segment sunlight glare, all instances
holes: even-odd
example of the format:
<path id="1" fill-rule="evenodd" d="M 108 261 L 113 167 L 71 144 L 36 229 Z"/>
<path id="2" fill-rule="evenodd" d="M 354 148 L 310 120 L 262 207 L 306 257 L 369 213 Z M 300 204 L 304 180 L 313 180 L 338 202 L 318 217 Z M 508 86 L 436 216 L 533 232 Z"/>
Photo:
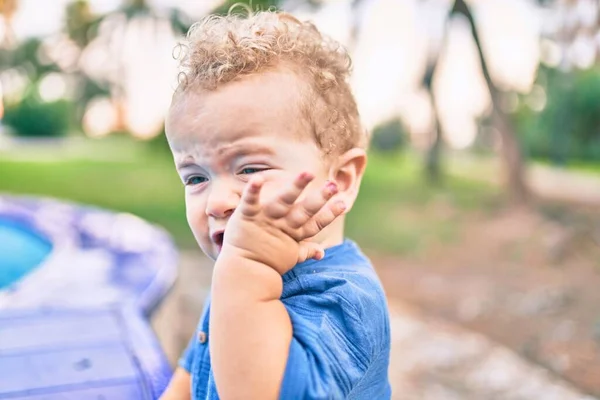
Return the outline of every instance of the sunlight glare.
<path id="1" fill-rule="evenodd" d="M 64 98 L 67 92 L 67 84 L 63 75 L 59 73 L 50 73 L 45 76 L 42 79 L 39 86 L 39 93 L 42 100 L 48 102 L 52 102 Z"/>
<path id="2" fill-rule="evenodd" d="M 88 136 L 97 138 L 105 136 L 113 130 L 117 118 L 116 111 L 110 99 L 106 98 L 92 100 L 88 106 L 84 115 L 83 121 L 84 131 Z"/>

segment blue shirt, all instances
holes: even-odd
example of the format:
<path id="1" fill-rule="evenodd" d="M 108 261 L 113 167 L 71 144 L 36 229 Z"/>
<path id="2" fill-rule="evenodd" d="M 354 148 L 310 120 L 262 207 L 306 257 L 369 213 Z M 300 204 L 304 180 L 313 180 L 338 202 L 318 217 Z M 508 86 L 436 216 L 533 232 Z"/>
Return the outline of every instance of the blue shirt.
<path id="1" fill-rule="evenodd" d="M 371 264 L 353 241 L 345 240 L 343 244 L 327 249 L 323 260 L 311 260 L 298 264 L 283 276 L 283 290 L 281 299 L 289 314 L 294 329 L 286 368 L 279 397 L 284 400 L 343 399 L 387 400 L 392 396 L 388 376 L 390 341 L 389 317 L 385 295 L 380 282 Z M 219 400 L 211 367 L 208 342 L 210 304 L 207 300 L 195 335 L 192 339 L 178 364 L 191 374 L 191 393 L 194 400 Z"/>

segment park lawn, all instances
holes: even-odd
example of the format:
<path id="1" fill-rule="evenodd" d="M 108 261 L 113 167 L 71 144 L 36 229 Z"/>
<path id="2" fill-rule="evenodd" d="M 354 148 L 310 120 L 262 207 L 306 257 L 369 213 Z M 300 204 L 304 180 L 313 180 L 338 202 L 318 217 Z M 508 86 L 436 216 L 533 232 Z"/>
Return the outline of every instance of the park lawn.
<path id="1" fill-rule="evenodd" d="M 600 162 L 573 162 L 568 165 L 567 169 L 577 172 L 580 172 L 596 176 L 600 176 Z"/>
<path id="2" fill-rule="evenodd" d="M 445 178 L 440 186 L 431 186 L 424 178 L 421 161 L 415 155 L 399 156 L 386 156 L 378 154 L 369 154 L 369 165 L 361 186 L 361 193 L 347 221 L 347 234 L 368 249 L 394 254 L 417 256 L 423 254 L 432 245 L 439 243 L 453 243 L 460 240 L 462 226 L 472 214 L 496 209 L 502 200 L 500 188 L 484 183 L 480 179 L 471 177 L 472 173 L 457 173 L 455 167 Z"/>
<path id="3" fill-rule="evenodd" d="M 131 143 L 114 142 L 114 152 L 128 153 L 129 157 L 117 157 L 102 159 L 83 159 L 79 157 L 67 157 L 48 160 L 31 153 L 28 158 L 4 157 L 0 154 L 0 192 L 15 194 L 36 195 L 48 196 L 101 207 L 117 211 L 129 212 L 162 226 L 172 233 L 179 245 L 187 248 L 195 243 L 185 220 L 184 187 L 176 173 L 172 160 L 166 152 L 137 148 Z M 106 146 L 101 146 L 97 151 L 107 152 Z M 88 158 L 85 152 L 80 155 Z M 41 158 L 44 161 L 33 161 Z"/>
<path id="4" fill-rule="evenodd" d="M 577 172 L 589 175 L 596 176 L 600 176 L 600 161 L 569 161 L 563 168 L 569 171 Z M 535 160 L 535 164 L 559 168 L 546 160 Z"/>
<path id="5" fill-rule="evenodd" d="M 397 254 L 420 254 L 432 243 L 453 241 L 459 237 L 462 222 L 474 211 L 488 208 L 496 202 L 498 189 L 463 177 L 453 175 L 448 177 L 441 188 L 433 188 L 425 183 L 416 156 L 385 156 L 371 153 L 367 172 L 362 183 L 361 194 L 347 220 L 347 235 L 369 249 Z M 48 196 L 132 213 L 166 228 L 174 237 L 179 246 L 187 248 L 195 245 L 185 218 L 184 189 L 174 169 L 171 158 L 165 151 L 147 150 L 131 152 L 131 156 L 104 161 L 69 158 L 49 161 L 4 157 L 0 153 L 0 192 L 19 194 Z"/>

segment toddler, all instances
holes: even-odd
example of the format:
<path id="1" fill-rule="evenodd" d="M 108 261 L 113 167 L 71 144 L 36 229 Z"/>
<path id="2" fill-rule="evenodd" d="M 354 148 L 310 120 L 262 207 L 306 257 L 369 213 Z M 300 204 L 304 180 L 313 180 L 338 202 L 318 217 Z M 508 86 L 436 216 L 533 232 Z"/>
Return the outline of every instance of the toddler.
<path id="1" fill-rule="evenodd" d="M 391 397 L 388 375 L 390 344 L 389 318 L 384 292 L 374 269 L 355 243 L 344 236 L 344 217 L 355 201 L 367 161 L 367 140 L 348 81 L 351 62 L 347 52 L 336 42 L 321 34 L 315 26 L 282 12 L 264 11 L 245 15 L 211 16 L 196 24 L 188 34 L 180 60 L 182 70 L 166 123 L 166 132 L 180 179 L 184 182 L 188 223 L 202 251 L 215 261 L 211 292 L 196 330 L 162 399 L 290 399 L 344 399 L 385 400 Z"/>

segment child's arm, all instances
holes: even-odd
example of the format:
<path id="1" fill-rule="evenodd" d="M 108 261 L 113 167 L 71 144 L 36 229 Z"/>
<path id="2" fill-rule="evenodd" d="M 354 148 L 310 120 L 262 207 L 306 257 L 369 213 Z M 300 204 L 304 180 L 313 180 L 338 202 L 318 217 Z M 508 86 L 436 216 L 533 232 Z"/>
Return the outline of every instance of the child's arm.
<path id="1" fill-rule="evenodd" d="M 292 327 L 287 311 L 279 299 L 282 285 L 280 275 L 268 266 L 245 259 L 232 257 L 218 261 L 213 280 L 210 329 L 211 360 L 219 394 L 222 399 L 277 399 L 286 364 L 292 333 Z"/>
<path id="2" fill-rule="evenodd" d="M 191 395 L 190 391 L 191 389 L 191 380 L 190 375 L 184 368 L 178 367 L 175 372 L 167 388 L 160 398 L 160 400 L 191 400 Z"/>
<path id="3" fill-rule="evenodd" d="M 260 178 L 253 179 L 248 185 L 240 205 L 228 222 L 223 249 L 216 263 L 213 276 L 209 339 L 212 365 L 219 395 L 223 399 L 277 399 L 286 367 L 292 334 L 292 327 L 288 313 L 280 299 L 283 287 L 281 275 L 289 270 L 298 262 L 313 258 L 321 259 L 324 253 L 318 244 L 303 241 L 315 235 L 344 211 L 345 207 L 340 203 L 327 202 L 337 191 L 335 186 L 330 184 L 318 194 L 308 194 L 301 202 L 294 203 L 312 179 L 308 174 L 302 174 L 292 185 L 273 201 L 265 204 L 259 204 L 259 195 L 262 184 Z"/>

